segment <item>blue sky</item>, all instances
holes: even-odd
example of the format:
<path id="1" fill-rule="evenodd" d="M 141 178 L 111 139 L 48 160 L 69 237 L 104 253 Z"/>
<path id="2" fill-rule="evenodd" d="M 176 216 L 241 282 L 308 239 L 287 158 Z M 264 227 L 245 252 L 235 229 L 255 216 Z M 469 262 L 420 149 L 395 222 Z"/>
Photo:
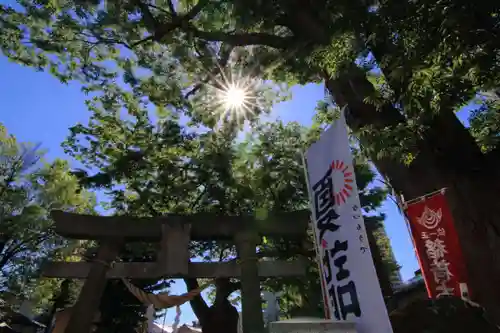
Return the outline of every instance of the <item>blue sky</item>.
<path id="1" fill-rule="evenodd" d="M 0 55 L 0 122 L 4 124 L 9 132 L 14 135 L 21 141 L 26 141 L 35 143 L 40 142 L 43 148 L 48 150 L 46 157 L 50 160 L 56 158 L 68 158 L 64 153 L 60 145 L 69 133 L 68 128 L 78 122 L 86 122 L 89 114 L 84 104 L 85 96 L 80 90 L 77 84 L 64 85 L 48 74 L 35 71 L 10 62 L 4 57 Z M 411 278 L 418 266 L 406 225 L 395 204 L 387 199 L 381 210 L 387 215 L 386 228 L 398 262 L 402 267 L 401 273 L 404 280 Z M 324 91 L 322 85 L 293 86 L 291 100 L 276 105 L 273 110 L 273 115 L 285 121 L 297 121 L 305 125 L 310 124 L 317 101 L 324 98 Z M 182 307 L 181 323 L 189 323 L 196 319 L 191 310 L 190 306 L 187 304 Z M 171 289 L 171 294 L 179 294 L 187 291 L 183 282 L 177 282 Z M 172 309 L 167 314 L 166 323 L 171 325 L 176 312 Z"/>

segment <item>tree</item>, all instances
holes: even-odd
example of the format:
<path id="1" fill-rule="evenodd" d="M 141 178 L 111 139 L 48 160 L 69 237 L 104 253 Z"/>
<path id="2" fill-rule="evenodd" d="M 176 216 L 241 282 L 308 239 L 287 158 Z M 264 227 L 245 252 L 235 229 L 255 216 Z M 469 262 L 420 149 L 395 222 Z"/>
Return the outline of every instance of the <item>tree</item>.
<path id="1" fill-rule="evenodd" d="M 195 297 L 190 303 L 193 310 L 198 319 L 204 333 L 213 333 L 222 331 L 234 333 L 237 332 L 239 317 L 238 311 L 228 299 L 231 293 L 239 289 L 239 284 L 231 282 L 229 279 L 217 279 L 215 283 L 215 297 L 212 305 L 209 307 L 201 296 Z M 194 279 L 185 279 L 187 287 L 191 290 L 199 287 L 198 282 Z"/>
<path id="2" fill-rule="evenodd" d="M 278 211 L 291 211 L 308 207 L 305 185 L 299 151 L 319 134 L 320 126 L 311 131 L 296 124 L 263 124 L 253 128 L 245 140 L 238 139 L 238 128 L 234 122 L 215 131 L 194 128 L 187 125 L 181 125 L 180 118 L 190 121 L 188 110 L 173 107 L 167 113 L 160 109 L 154 116 L 145 104 L 133 104 L 128 100 L 117 98 L 112 105 L 99 102 L 91 104 L 92 113 L 88 124 L 80 124 L 71 128 L 71 134 L 64 145 L 65 150 L 87 167 L 99 171 L 90 175 L 84 170 L 77 172 L 87 186 L 105 188 L 110 198 L 110 207 L 114 209 L 116 214 L 128 214 L 138 216 L 157 216 L 172 212 L 181 213 L 207 212 L 234 215 L 258 215 Z M 238 283 L 228 279 L 217 279 L 214 303 L 209 307 L 200 296 L 191 302 L 194 311 L 203 327 L 204 332 L 217 332 L 228 327 L 236 331 L 237 312 L 227 299 L 230 294 L 240 288 Z M 192 245 L 192 257 L 201 257 L 207 260 L 236 260 L 237 255 L 233 245 L 211 242 L 199 242 Z M 300 244 L 272 243 L 269 239 L 262 247 L 258 256 L 272 258 L 285 258 L 293 256 L 293 252 L 300 249 Z M 377 207 L 386 195 L 380 188 L 365 189 L 366 184 L 360 183 L 366 209 L 371 210 Z M 142 245 L 138 245 L 131 250 L 130 259 L 139 257 L 154 260 L 154 252 Z M 361 182 L 370 182 L 373 176 L 369 168 L 360 168 Z M 189 290 L 199 286 L 196 280 L 186 279 Z M 380 217 L 373 216 L 373 223 L 380 221 Z M 128 113 L 123 116 L 123 109 Z"/>
<path id="3" fill-rule="evenodd" d="M 36 320 L 46 325 L 45 333 L 50 333 L 52 330 L 52 324 L 55 317 L 57 311 L 64 309 L 75 301 L 75 297 L 77 294 L 74 290 L 74 282 L 68 279 L 66 279 L 61 282 L 58 292 L 54 292 L 51 299 L 49 300 L 52 304 L 48 310 L 48 311 L 38 316 Z M 38 289 L 46 290 L 46 288 L 40 288 L 40 285 Z"/>
<path id="4" fill-rule="evenodd" d="M 38 280 L 40 264 L 45 260 L 56 257 L 63 259 L 71 255 L 71 251 L 81 245 L 76 242 L 69 242 L 56 235 L 49 214 L 51 209 L 57 209 L 91 214 L 95 205 L 95 199 L 90 193 L 81 189 L 76 178 L 70 175 L 68 162 L 59 160 L 41 165 L 40 160 L 43 154 L 37 147 L 18 142 L 14 136 L 8 134 L 6 128 L 0 123 L 0 289 L 15 294 L 21 299 L 28 298 L 39 310 L 50 307 L 50 298 L 57 292 L 59 281 Z"/>
<path id="5" fill-rule="evenodd" d="M 160 108 L 183 105 L 198 120 L 213 125 L 215 119 L 192 109 L 189 105 L 206 101 L 206 86 L 202 84 L 220 72 L 218 67 L 236 63 L 254 75 L 290 84 L 323 81 L 339 107 L 349 106 L 347 121 L 382 175 L 389 180 L 395 190 L 409 199 L 446 187 L 467 263 L 473 296 L 500 317 L 497 302 L 500 295 L 500 264 L 496 255 L 500 247 L 498 215 L 489 208 L 495 205 L 494 193 L 498 192 L 499 162 L 498 145 L 483 154 L 472 135 L 457 119 L 453 112 L 481 91 L 496 91 L 498 79 L 498 3 L 457 1 L 336 1 L 306 2 L 277 0 L 268 2 L 232 1 L 157 1 L 153 3 L 133 0 L 99 6 L 99 1 L 69 1 L 61 5 L 50 2 L 21 1 L 23 9 L 18 11 L 7 6 L 1 6 L 2 35 L 0 42 L 3 53 L 13 60 L 41 69 L 47 68 L 64 82 L 82 80 L 87 92 L 105 91 L 100 98 L 110 105 L 110 91 L 117 93 L 117 78 L 130 88 L 119 93 L 137 101 L 149 100 Z M 491 128 L 487 136 L 492 139 L 498 135 L 496 117 L 474 117 Z M 378 71 L 381 83 L 372 85 L 367 69 Z M 188 105 L 178 96 L 184 94 L 192 100 Z M 231 54 L 238 54 L 238 61 L 231 60 Z"/>
<path id="6" fill-rule="evenodd" d="M 235 184 L 230 171 L 230 165 L 233 152 L 230 145 L 234 136 L 229 132 L 197 134 L 180 125 L 176 114 L 163 114 L 160 118 L 150 119 L 147 108 L 138 107 L 134 109 L 128 108 L 130 116 L 125 119 L 114 116 L 119 110 L 110 110 L 94 109 L 89 125 L 78 125 L 71 129 L 72 133 L 65 145 L 67 151 L 88 167 L 98 168 L 98 174 L 89 175 L 83 170 L 79 171 L 83 183 L 89 186 L 105 188 L 110 198 L 110 207 L 114 209 L 116 214 L 127 214 L 137 216 L 158 216 L 173 212 L 184 213 L 203 211 L 230 213 L 239 213 L 231 204 L 238 205 L 240 201 L 234 196 L 242 195 Z M 115 289 L 115 297 L 106 294 L 103 300 L 113 301 L 115 328 L 124 326 L 132 321 L 139 322 L 141 315 L 141 309 L 128 309 L 126 318 L 115 303 L 116 293 L 125 298 L 130 297 L 118 291 L 119 286 L 108 287 L 110 293 Z M 156 249 L 139 244 L 134 246 L 128 246 L 128 256 L 120 255 L 123 261 L 139 260 L 155 261 Z M 220 250 L 212 241 L 193 245 L 193 256 L 210 256 L 211 252 Z M 201 324 L 210 331 L 210 325 L 221 328 L 214 321 L 214 316 L 207 323 L 205 315 L 198 313 Z M 215 307 L 220 311 L 220 305 L 225 306 L 227 300 L 220 291 L 216 297 Z M 230 280 L 220 280 L 217 284 L 219 288 L 229 285 Z M 230 192 L 234 200 L 226 200 Z M 154 287 L 143 283 L 145 289 Z M 105 317 L 114 318 L 108 312 Z M 197 281 L 190 281 L 196 287 Z"/>
<path id="7" fill-rule="evenodd" d="M 308 197 L 305 186 L 304 172 L 300 155 L 312 141 L 317 140 L 322 129 L 328 122 L 324 123 L 318 116 L 311 128 L 306 128 L 296 123 L 284 124 L 280 122 L 264 124 L 254 130 L 252 139 L 247 143 L 251 150 L 250 157 L 245 162 L 247 175 L 253 169 L 254 188 L 257 192 L 255 198 L 264 205 L 266 210 L 289 211 L 309 208 Z M 384 215 L 376 213 L 388 194 L 382 187 L 371 186 L 375 178 L 375 174 L 365 159 L 358 153 L 356 157 L 355 170 L 357 183 L 372 255 L 384 296 L 392 295 L 391 280 L 399 269 L 393 257 L 388 238 L 383 231 Z M 265 287 L 277 292 L 284 292 L 280 302 L 282 313 L 286 316 L 323 316 L 321 289 L 318 277 L 319 275 L 312 235 L 308 236 L 307 242 L 307 276 L 294 278 L 270 279 L 264 283 Z M 261 248 L 261 253 L 279 253 L 276 259 L 287 259 L 294 253 L 289 244 L 273 244 L 269 241 Z M 331 112 L 324 116 L 333 116 Z"/>
<path id="8" fill-rule="evenodd" d="M 117 331 L 131 333 L 138 332 L 138 328 L 148 321 L 145 315 L 146 310 L 146 306 L 143 304 L 132 295 L 121 280 L 109 280 L 102 297 L 99 309 L 101 315 L 100 320 L 97 326 L 96 332 L 101 333 Z M 133 280 L 134 285 L 149 292 L 160 290 L 164 290 L 170 285 L 164 281 L 138 280 Z"/>

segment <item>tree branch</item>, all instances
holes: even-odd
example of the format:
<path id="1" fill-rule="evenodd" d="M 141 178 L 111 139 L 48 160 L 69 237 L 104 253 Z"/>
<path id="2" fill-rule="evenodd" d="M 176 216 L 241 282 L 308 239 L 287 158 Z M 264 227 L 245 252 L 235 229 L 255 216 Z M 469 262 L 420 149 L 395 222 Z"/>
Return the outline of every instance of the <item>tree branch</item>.
<path id="1" fill-rule="evenodd" d="M 222 247 L 224 248 L 221 248 L 219 255 L 219 262 L 222 262 L 224 258 L 224 253 L 226 249 L 226 247 Z"/>
<path id="2" fill-rule="evenodd" d="M 213 68 L 208 74 L 205 79 L 204 79 L 199 83 L 194 86 L 190 91 L 185 94 L 184 98 L 187 99 L 201 89 L 203 85 L 208 83 L 213 78 L 219 73 L 222 69 L 226 67 L 234 47 L 230 46 L 226 48 L 224 44 L 221 47 L 221 52 L 220 59 L 217 61 L 218 65 L 213 66 Z"/>
<path id="3" fill-rule="evenodd" d="M 241 281 L 237 281 L 239 282 L 232 282 L 230 285 L 230 291 L 229 295 L 233 292 L 241 289 Z"/>
<path id="4" fill-rule="evenodd" d="M 41 244 L 45 241 L 51 236 L 47 235 L 42 235 L 44 236 L 35 235 L 35 237 L 31 237 L 20 242 L 16 244 L 11 248 L 6 250 L 2 255 L 2 257 L 0 260 L 0 269 L 3 269 L 4 267 L 8 262 L 10 260 L 15 256 L 20 253 L 27 250 L 27 248 L 25 245 L 35 241 L 37 239 L 36 243 L 31 244 L 35 247 L 36 247 Z"/>
<path id="5" fill-rule="evenodd" d="M 136 42 L 131 45 L 132 48 L 137 46 L 147 41 L 160 41 L 164 36 L 178 27 L 176 24 L 170 23 L 160 24 L 154 16 L 150 10 L 148 5 L 139 0 L 134 0 L 139 9 L 142 14 L 142 18 L 145 25 L 150 31 L 151 35 L 141 40 Z M 174 21 L 174 17 L 172 13 L 172 21 Z"/>
<path id="6" fill-rule="evenodd" d="M 221 304 L 222 302 L 226 302 L 229 296 L 233 291 L 238 290 L 238 283 L 232 283 L 229 278 L 217 278 L 215 281 L 216 286 L 216 290 L 215 303 Z"/>
<path id="7" fill-rule="evenodd" d="M 168 0 L 168 4 L 172 17 L 177 17 L 177 11 L 176 13 L 174 5 L 172 1 L 173 0 Z"/>
<path id="8" fill-rule="evenodd" d="M 279 49 L 285 49 L 291 47 L 289 46 L 295 42 L 295 37 L 282 37 L 265 33 L 230 33 L 219 31 L 203 31 L 199 30 L 193 26 L 191 26 L 186 30 L 192 33 L 195 37 L 203 39 L 207 41 L 212 41 L 224 42 L 233 46 L 263 45 Z"/>
<path id="9" fill-rule="evenodd" d="M 154 37 L 156 36 L 152 35 L 150 36 L 149 36 L 132 44 L 131 43 L 131 47 L 132 49 L 148 41 L 152 41 L 156 38 Z"/>
<path id="10" fill-rule="evenodd" d="M 186 14 L 182 16 L 182 20 L 185 22 L 186 22 L 192 19 L 198 15 L 208 3 L 210 1 L 208 0 L 199 0 L 197 4 Z M 170 3 L 172 2 L 170 1 L 169 1 Z"/>
<path id="11" fill-rule="evenodd" d="M 176 29 L 181 28 L 186 32 L 192 33 L 194 37 L 210 41 L 225 42 L 233 46 L 264 45 L 279 49 L 286 49 L 296 40 L 292 37 L 280 37 L 275 35 L 264 33 L 231 33 L 219 31 L 202 31 L 197 29 L 190 21 L 198 15 L 209 2 L 209 0 L 200 0 L 189 12 L 184 15 L 178 16 L 171 1 L 169 1 L 169 6 L 172 13 L 172 21 L 167 23 L 160 24 L 154 17 L 146 4 L 143 3 L 139 0 L 135 0 L 143 16 L 144 22 L 148 28 L 152 30 L 152 35 L 144 39 L 132 44 L 132 47 L 136 46 L 150 40 L 159 41 L 165 36 Z"/>
<path id="12" fill-rule="evenodd" d="M 190 207 L 190 211 L 193 211 L 203 199 L 203 198 L 207 192 L 207 190 L 208 189 L 204 188 L 193 202 Z"/>
<path id="13" fill-rule="evenodd" d="M 157 30 L 159 26 L 158 22 L 150 10 L 149 11 L 148 5 L 139 0 L 136 0 L 135 2 L 139 8 L 142 13 L 142 17 L 145 24 L 149 29 L 151 29 L 155 31 Z"/>
<path id="14" fill-rule="evenodd" d="M 187 13 L 179 17 L 171 0 L 168 2 L 171 13 L 171 22 L 160 24 L 148 8 L 150 6 L 138 0 L 136 0 L 136 3 L 142 13 L 143 19 L 146 26 L 151 30 L 152 35 L 146 38 L 132 44 L 132 48 L 149 40 L 160 41 L 165 36 L 176 29 L 189 24 L 189 21 L 198 15 L 208 3 L 210 0 L 201 0 Z"/>
<path id="15" fill-rule="evenodd" d="M 205 324 L 207 313 L 209 309 L 208 305 L 206 303 L 200 294 L 192 299 L 190 302 L 190 304 L 194 313 L 197 317 L 199 321 L 202 326 Z M 199 285 L 196 278 L 185 278 L 184 280 L 188 291 L 198 289 Z"/>
<path id="16" fill-rule="evenodd" d="M 148 3 L 147 6 L 148 6 L 157 10 L 167 15 L 167 17 L 171 18 L 172 16 L 176 16 L 174 15 L 170 12 L 160 7 L 153 4 Z"/>

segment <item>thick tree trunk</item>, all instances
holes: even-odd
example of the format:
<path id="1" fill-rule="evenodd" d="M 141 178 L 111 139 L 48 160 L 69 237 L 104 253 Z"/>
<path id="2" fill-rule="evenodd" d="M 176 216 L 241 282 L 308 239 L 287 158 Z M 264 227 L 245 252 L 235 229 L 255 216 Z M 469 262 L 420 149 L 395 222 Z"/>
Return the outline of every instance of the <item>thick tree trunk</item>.
<path id="1" fill-rule="evenodd" d="M 485 307 L 495 320 L 500 324 L 500 255 L 500 236 L 497 225 L 500 220 L 500 215 L 495 206 L 498 202 L 498 190 L 488 184 L 489 180 L 484 177 L 467 176 L 460 175 L 451 180 L 449 184 L 450 190 L 447 191 L 447 196 L 461 244 L 465 261 L 467 265 L 471 291 L 473 299 Z"/>
<path id="2" fill-rule="evenodd" d="M 500 318 L 500 255 L 500 236 L 499 229 L 500 213 L 494 210 L 498 188 L 494 173 L 488 173 L 491 169 L 467 133 L 454 114 L 444 112 L 429 122 L 431 129 L 419 143 L 419 154 L 409 167 L 399 161 L 386 158 L 382 159 L 373 154 L 372 159 L 380 172 L 389 179 L 393 187 L 407 199 L 412 199 L 438 189 L 446 187 L 448 198 L 469 271 L 470 287 L 473 298 L 487 308 L 494 317 Z M 346 117 L 349 125 L 354 131 L 358 131 L 364 126 L 373 125 L 377 127 L 401 121 L 401 117 L 397 111 L 389 105 L 378 112 L 373 106 L 363 103 L 364 97 L 368 96 L 373 89 L 365 77 L 354 71 L 336 80 L 326 77 L 326 85 L 339 106 L 349 105 L 349 111 Z"/>
<path id="3" fill-rule="evenodd" d="M 231 302 L 227 301 L 219 303 L 214 303 L 208 310 L 206 314 L 206 319 L 205 324 L 202 328 L 202 333 L 237 333 L 237 331 L 239 316 L 236 308 L 229 303 Z"/>
<path id="4" fill-rule="evenodd" d="M 426 120 L 429 129 L 417 145 L 419 153 L 415 160 L 407 167 L 400 161 L 388 158 L 382 158 L 374 151 L 371 157 L 379 172 L 386 177 L 397 192 L 403 194 L 406 199 L 413 199 L 438 189 L 447 188 L 447 196 L 453 215 L 456 228 L 460 239 L 469 273 L 470 287 L 473 298 L 487 308 L 489 312 L 500 322 L 500 254 L 500 211 L 495 210 L 496 198 L 500 190 L 500 158 L 487 159 L 482 155 L 470 134 L 447 107 L 437 115 Z M 363 101 L 373 94 L 374 88 L 367 79 L 365 74 L 353 65 L 351 69 L 333 80 L 327 70 L 323 76 L 326 87 L 340 107 L 349 105 L 349 111 L 346 116 L 349 127 L 359 133 L 360 129 L 366 126 L 372 126 L 379 130 L 387 126 L 393 126 L 406 121 L 405 117 L 389 103 L 379 110 Z M 327 24 L 315 16 L 315 12 L 297 1 L 289 0 L 285 19 L 296 37 L 308 42 L 311 47 L 329 44 L 331 36 L 324 28 Z M 373 143 L 360 136 L 362 142 Z M 487 162 L 498 160 L 492 164 Z"/>
<path id="5" fill-rule="evenodd" d="M 198 319 L 202 328 L 202 333 L 237 333 L 239 315 L 236 308 L 231 304 L 227 298 L 235 289 L 233 284 L 227 279 L 216 279 L 216 298 L 214 304 L 209 308 L 201 296 L 195 297 L 190 303 L 194 312 Z M 199 287 L 195 279 L 184 279 L 189 291 Z"/>

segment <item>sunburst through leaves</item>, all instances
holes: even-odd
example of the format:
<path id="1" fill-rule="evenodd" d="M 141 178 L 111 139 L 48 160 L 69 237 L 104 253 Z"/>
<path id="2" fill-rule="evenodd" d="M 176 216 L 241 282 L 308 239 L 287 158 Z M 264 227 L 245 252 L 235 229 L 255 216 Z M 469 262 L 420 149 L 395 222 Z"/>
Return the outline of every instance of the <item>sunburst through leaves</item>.
<path id="1" fill-rule="evenodd" d="M 206 105 L 207 111 L 217 118 L 217 125 L 222 126 L 226 124 L 233 124 L 239 127 L 243 125 L 245 121 L 250 121 L 256 118 L 265 108 L 264 97 L 262 94 L 262 81 L 249 75 L 244 75 L 240 72 L 235 72 L 232 67 L 229 73 L 225 73 L 221 68 L 221 73 L 219 78 L 213 78 L 213 82 L 206 85 Z"/>

